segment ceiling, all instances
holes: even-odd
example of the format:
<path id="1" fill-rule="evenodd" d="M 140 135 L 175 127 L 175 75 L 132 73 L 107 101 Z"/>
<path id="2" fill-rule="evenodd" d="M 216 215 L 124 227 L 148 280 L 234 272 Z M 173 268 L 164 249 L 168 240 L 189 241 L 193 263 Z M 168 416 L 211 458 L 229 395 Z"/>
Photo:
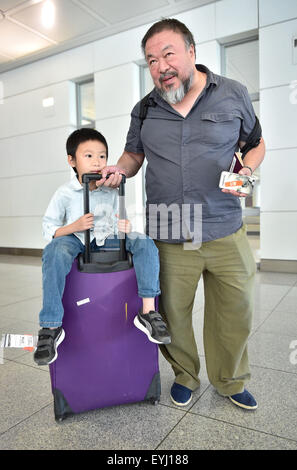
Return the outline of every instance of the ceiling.
<path id="1" fill-rule="evenodd" d="M 163 17 L 172 16 L 187 10 L 217 1 L 215 0 L 24 0 L 0 0 L 0 73 L 48 56 L 142 25 L 156 21 Z"/>

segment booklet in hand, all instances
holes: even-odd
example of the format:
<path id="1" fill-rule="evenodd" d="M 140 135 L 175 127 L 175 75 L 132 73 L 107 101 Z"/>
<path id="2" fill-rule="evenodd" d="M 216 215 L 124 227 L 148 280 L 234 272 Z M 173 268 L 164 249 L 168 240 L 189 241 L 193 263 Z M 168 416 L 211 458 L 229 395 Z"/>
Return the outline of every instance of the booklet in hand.
<path id="1" fill-rule="evenodd" d="M 241 170 L 244 165 L 243 164 L 243 160 L 242 160 L 240 152 L 235 152 L 229 170 L 230 173 L 237 173 Z"/>

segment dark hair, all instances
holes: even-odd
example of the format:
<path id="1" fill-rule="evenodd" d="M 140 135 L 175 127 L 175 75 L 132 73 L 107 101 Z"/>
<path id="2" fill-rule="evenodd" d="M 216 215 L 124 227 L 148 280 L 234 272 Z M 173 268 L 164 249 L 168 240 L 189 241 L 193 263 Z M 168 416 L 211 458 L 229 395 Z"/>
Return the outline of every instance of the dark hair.
<path id="1" fill-rule="evenodd" d="M 106 158 L 108 158 L 108 146 L 107 142 L 105 138 L 101 133 L 94 129 L 90 128 L 81 128 L 71 133 L 68 138 L 66 143 L 66 147 L 67 155 L 71 155 L 75 160 L 76 154 L 77 149 L 80 144 L 89 140 L 96 140 L 104 144 L 106 148 Z M 74 167 L 75 174 L 77 174 L 76 168 Z"/>
<path id="2" fill-rule="evenodd" d="M 185 44 L 188 50 L 191 44 L 194 48 L 195 58 L 196 54 L 195 41 L 193 35 L 189 30 L 183 23 L 176 19 L 170 18 L 165 18 L 152 25 L 147 32 L 143 38 L 141 44 L 142 50 L 145 56 L 145 48 L 147 40 L 156 34 L 161 32 L 165 30 L 171 30 L 175 32 L 179 33 L 183 36 Z"/>

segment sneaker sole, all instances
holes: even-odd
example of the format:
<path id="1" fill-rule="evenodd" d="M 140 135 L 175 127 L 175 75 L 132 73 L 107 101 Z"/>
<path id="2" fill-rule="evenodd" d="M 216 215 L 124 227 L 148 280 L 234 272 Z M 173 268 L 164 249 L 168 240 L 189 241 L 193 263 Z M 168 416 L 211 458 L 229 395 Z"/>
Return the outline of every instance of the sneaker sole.
<path id="1" fill-rule="evenodd" d="M 61 344 L 65 337 L 65 331 L 62 329 L 61 333 L 56 343 L 56 352 L 54 358 L 49 362 L 45 362 L 41 360 L 42 361 L 34 361 L 40 366 L 45 365 L 49 365 L 54 362 L 57 358 L 58 356 L 58 352 L 57 350 L 59 345 Z"/>
<path id="2" fill-rule="evenodd" d="M 254 410 L 258 408 L 258 404 L 253 406 L 243 405 L 245 404 L 240 403 L 233 399 L 231 398 L 233 397 L 228 397 L 233 403 L 239 407 L 243 408 L 244 409 L 250 410 Z"/>
<path id="3" fill-rule="evenodd" d="M 176 402 L 173 398 L 171 394 L 170 397 L 172 401 L 175 405 L 180 407 L 185 406 L 187 406 L 191 401 L 193 396 L 191 394 L 191 396 L 188 401 L 184 403 L 178 402 Z"/>
<path id="4" fill-rule="evenodd" d="M 145 333 L 150 341 L 157 344 L 170 344 L 170 340 L 168 343 L 158 341 L 152 338 L 149 331 L 141 324 L 137 317 L 136 315 L 133 321 L 135 326 L 140 330 Z"/>

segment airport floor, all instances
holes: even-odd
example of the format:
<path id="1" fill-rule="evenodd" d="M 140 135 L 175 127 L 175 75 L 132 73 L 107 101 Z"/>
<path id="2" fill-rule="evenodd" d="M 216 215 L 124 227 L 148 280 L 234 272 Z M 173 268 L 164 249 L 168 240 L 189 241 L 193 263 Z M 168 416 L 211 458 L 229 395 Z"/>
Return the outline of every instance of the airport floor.
<path id="1" fill-rule="evenodd" d="M 202 335 L 203 319 L 203 285 L 199 286 L 196 298 L 193 319 L 201 364 L 200 380 L 201 386 L 194 394 L 192 402 L 184 408 L 178 408 L 170 400 L 169 393 L 174 378 L 170 367 L 160 354 L 160 367 L 162 390 L 160 403 L 156 406 L 145 402 L 95 410 L 69 417 L 59 424 L 54 420 L 53 403 L 48 367 L 38 367 L 33 360 L 33 353 L 19 348 L 5 348 L 0 367 L 0 450 L 87 450 L 131 450 L 147 450 L 151 451 L 174 450 L 293 450 L 297 450 L 297 408 L 296 401 L 297 377 L 297 274 L 258 272 L 256 276 L 253 327 L 249 342 L 249 355 L 252 376 L 247 388 L 258 400 L 258 410 L 251 412 L 238 408 L 227 398 L 219 396 L 207 379 Z M 0 339 L 4 333 L 38 335 L 38 314 L 41 304 L 41 259 L 32 257 L 0 255 L 1 284 L 0 289 Z"/>

